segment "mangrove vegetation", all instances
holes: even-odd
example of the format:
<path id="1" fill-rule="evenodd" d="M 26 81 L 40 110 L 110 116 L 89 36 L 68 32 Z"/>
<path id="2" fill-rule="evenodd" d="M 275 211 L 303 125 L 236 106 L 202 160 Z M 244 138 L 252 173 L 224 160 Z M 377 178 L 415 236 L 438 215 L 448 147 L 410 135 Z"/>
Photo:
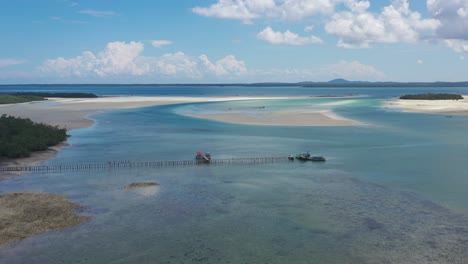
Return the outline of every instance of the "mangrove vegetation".
<path id="1" fill-rule="evenodd" d="M 98 96 L 94 94 L 90 93 L 61 93 L 39 92 L 17 92 L 19 93 L 7 94 L 0 94 L 0 104 L 10 104 L 30 102 L 48 100 L 45 98 L 97 98 Z"/>
<path id="2" fill-rule="evenodd" d="M 423 94 L 405 95 L 404 95 L 400 97 L 400 99 L 411 100 L 459 100 L 464 99 L 462 95 L 456 94 L 441 93 L 437 94 L 431 93 L 427 93 Z"/>
<path id="3" fill-rule="evenodd" d="M 46 100 L 45 98 L 39 96 L 31 95 L 20 95 L 4 94 L 0 94 L 0 104 L 9 104 L 22 103 L 35 101 L 39 101 Z"/>
<path id="4" fill-rule="evenodd" d="M 47 150 L 48 147 L 56 145 L 66 140 L 67 136 L 66 129 L 59 128 L 58 126 L 52 126 L 45 124 L 32 122 L 30 119 L 3 115 L 0 118 L 0 158 L 17 158 L 30 156 L 30 152 L 37 151 Z"/>

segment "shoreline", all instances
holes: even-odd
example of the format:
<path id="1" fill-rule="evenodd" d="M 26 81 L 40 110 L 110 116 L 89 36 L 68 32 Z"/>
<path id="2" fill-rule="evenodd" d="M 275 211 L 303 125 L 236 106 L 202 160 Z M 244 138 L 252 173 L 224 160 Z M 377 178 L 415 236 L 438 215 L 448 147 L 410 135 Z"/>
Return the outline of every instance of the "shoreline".
<path id="1" fill-rule="evenodd" d="M 24 103 L 0 105 L 0 113 L 15 116 L 32 119 L 32 121 L 66 128 L 68 130 L 87 128 L 93 125 L 95 121 L 87 117 L 101 111 L 106 111 L 147 107 L 154 106 L 190 103 L 220 102 L 250 100 L 275 100 L 304 99 L 311 98 L 311 96 L 294 96 L 288 97 L 280 96 L 276 97 L 260 96 L 245 97 L 239 96 L 209 97 L 165 96 L 108 96 L 110 97 L 87 98 L 46 98 L 49 100 Z M 267 113 L 240 114 L 230 113 L 216 115 L 202 114 L 185 115 L 190 117 L 214 120 L 223 122 L 254 125 L 299 126 L 346 126 L 363 125 L 356 121 L 335 115 L 329 111 L 316 111 L 287 110 Z M 33 152 L 30 157 L 17 159 L 8 159 L 0 160 L 0 166 L 22 166 L 35 165 L 55 157 L 60 150 L 70 145 L 66 141 L 58 145 L 51 147 L 47 151 Z M 18 176 L 26 172 L 11 172 L 0 176 L 0 181 Z M 322 95 L 316 98 L 324 98 Z M 341 96 L 345 98 L 350 96 Z M 332 98 L 340 98 L 336 96 Z"/>

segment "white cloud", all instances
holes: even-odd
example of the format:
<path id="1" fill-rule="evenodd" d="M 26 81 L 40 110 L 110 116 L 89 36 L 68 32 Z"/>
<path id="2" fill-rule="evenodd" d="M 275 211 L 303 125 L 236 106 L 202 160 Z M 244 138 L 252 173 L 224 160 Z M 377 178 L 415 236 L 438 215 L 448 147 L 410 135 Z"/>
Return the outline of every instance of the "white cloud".
<path id="1" fill-rule="evenodd" d="M 193 12 L 202 16 L 241 20 L 245 23 L 252 23 L 252 20 L 261 17 L 275 17 L 290 20 L 298 20 L 312 15 L 321 14 L 328 14 L 333 13 L 335 4 L 338 2 L 349 1 L 347 0 L 271 0 L 219 0 L 218 2 L 208 7 L 196 7 L 192 9 Z"/>
<path id="2" fill-rule="evenodd" d="M 25 61 L 23 60 L 7 58 L 5 59 L 0 59 L 0 68 L 3 67 L 5 67 L 17 65 L 25 63 Z"/>
<path id="3" fill-rule="evenodd" d="M 141 61 L 140 53 L 144 50 L 144 45 L 139 42 L 132 42 L 128 43 L 122 42 L 110 42 L 103 51 L 96 55 L 89 51 L 82 52 L 82 55 L 70 59 L 60 58 L 48 60 L 42 65 L 41 70 L 46 73 L 52 73 L 57 74 L 61 77 L 66 77 L 73 76 L 82 77 L 92 75 L 103 77 L 122 74 L 127 75 L 143 75 L 149 72 L 149 65 Z"/>
<path id="4" fill-rule="evenodd" d="M 364 48 L 368 47 L 373 43 L 391 43 L 404 42 L 411 43 L 420 40 L 420 31 L 429 31 L 434 30 L 439 26 L 439 22 L 434 19 L 422 19 L 420 13 L 411 11 L 407 0 L 393 0 L 389 6 L 384 7 L 380 14 L 375 14 L 368 11 L 369 5 L 359 5 L 351 9 L 352 11 L 339 12 L 332 16 L 332 20 L 326 24 L 325 28 L 327 33 L 335 35 L 339 37 L 338 47 L 346 48 Z"/>
<path id="5" fill-rule="evenodd" d="M 437 35 L 445 45 L 451 48 L 457 52 L 468 52 L 468 0 L 427 0 L 427 6 L 430 14 L 442 24 L 436 31 Z"/>
<path id="6" fill-rule="evenodd" d="M 468 40 L 451 39 L 450 39 L 443 40 L 446 46 L 452 49 L 457 52 L 468 52 Z"/>
<path id="7" fill-rule="evenodd" d="M 441 22 L 441 26 L 437 29 L 437 33 L 441 38 L 448 39 L 464 39 L 468 40 L 468 18 L 467 14 L 468 10 L 468 0 L 428 0 L 427 5 L 429 12 L 433 17 Z"/>
<path id="8" fill-rule="evenodd" d="M 220 1 L 214 4 L 209 7 L 196 7 L 191 10 L 195 13 L 204 16 L 231 19 L 238 19 L 244 21 L 244 23 L 251 23 L 252 19 L 254 19 L 264 14 L 269 12 L 276 5 L 274 0 L 218 0 Z"/>
<path id="9" fill-rule="evenodd" d="M 140 42 L 110 42 L 103 51 L 96 54 L 90 51 L 85 51 L 79 56 L 67 59 L 61 58 L 47 60 L 40 68 L 43 75 L 52 77 L 65 78 L 83 77 L 103 79 L 121 78 L 126 77 L 138 76 L 146 78 L 158 76 L 165 76 L 179 78 L 199 79 L 208 76 L 216 77 L 217 76 L 230 77 L 230 75 L 241 75 L 246 73 L 247 69 L 244 62 L 236 59 L 235 55 L 229 55 L 215 62 L 211 62 L 205 54 L 198 57 L 189 56 L 182 52 L 170 53 L 157 57 L 153 57 L 143 56 L 144 44 Z"/>
<path id="10" fill-rule="evenodd" d="M 464 56 L 460 56 L 459 59 L 463 61 L 464 59 L 465 61 L 465 57 Z"/>
<path id="11" fill-rule="evenodd" d="M 104 18 L 105 17 L 111 17 L 116 15 L 116 13 L 112 11 L 103 11 L 88 9 L 84 9 L 86 10 L 82 10 L 78 11 L 78 13 L 83 14 L 90 15 L 96 17 L 100 17 Z"/>
<path id="12" fill-rule="evenodd" d="M 173 42 L 168 40 L 152 40 L 151 43 L 153 47 L 159 48 L 164 46 L 173 44 Z"/>
<path id="13" fill-rule="evenodd" d="M 416 62 L 418 63 L 416 64 L 423 64 L 424 63 L 422 59 L 418 59 Z"/>
<path id="14" fill-rule="evenodd" d="M 329 14 L 333 12 L 336 0 L 317 0 L 313 1 L 307 0 L 285 0 L 282 4 L 277 6 L 277 13 L 279 13 L 283 19 L 294 20 L 298 20 L 310 16 L 318 14 Z"/>
<path id="15" fill-rule="evenodd" d="M 216 75 L 224 75 L 233 74 L 238 75 L 247 73 L 247 69 L 244 61 L 240 61 L 236 59 L 234 55 L 229 55 L 222 59 L 214 63 L 210 62 L 210 61 L 206 55 L 200 55 L 199 58 L 204 66 L 212 73 Z"/>
<path id="16" fill-rule="evenodd" d="M 300 45 L 313 44 L 322 43 L 323 41 L 319 38 L 315 36 L 306 36 L 308 37 L 301 36 L 288 30 L 284 32 L 278 32 L 274 31 L 271 27 L 266 27 L 264 30 L 257 34 L 257 38 L 266 42 L 273 44 L 283 44 L 299 46 Z"/>
<path id="17" fill-rule="evenodd" d="M 315 25 L 309 25 L 311 26 L 306 26 L 304 29 L 305 32 L 309 32 L 313 31 L 315 27 L 313 26 Z"/>
<path id="18" fill-rule="evenodd" d="M 338 46 L 346 48 L 361 48 L 370 47 L 372 43 L 397 43 L 401 42 L 412 43 L 419 41 L 424 33 L 431 34 L 440 24 L 439 20 L 422 18 L 421 14 L 410 9 L 408 0 L 391 0 L 391 4 L 383 8 L 381 12 L 376 13 L 370 11 L 371 1 L 367 0 L 219 0 L 215 3 L 206 7 L 196 7 L 191 10 L 195 13 L 204 16 L 231 19 L 238 19 L 251 24 L 253 20 L 270 18 L 288 20 L 299 20 L 309 17 L 319 15 L 327 21 L 325 28 L 327 33 L 339 37 Z M 276 43 L 288 43 L 288 41 L 279 41 L 283 36 L 267 28 L 257 36 L 263 40 L 268 39 L 267 41 L 274 39 Z M 458 6 L 458 14 L 465 15 L 468 8 Z M 305 27 L 306 32 L 312 31 L 313 27 Z M 468 0 L 453 0 L 457 2 L 467 2 Z M 443 0 L 427 0 L 435 2 Z M 302 37 L 294 36 L 295 40 Z M 319 39 L 314 36 L 315 42 Z"/>
<path id="19" fill-rule="evenodd" d="M 199 66 L 196 59 L 181 52 L 172 53 L 166 54 L 160 57 L 145 57 L 151 66 L 152 70 L 151 74 L 160 74 L 170 76 L 183 76 L 196 79 L 201 78 L 202 74 L 198 66 Z"/>

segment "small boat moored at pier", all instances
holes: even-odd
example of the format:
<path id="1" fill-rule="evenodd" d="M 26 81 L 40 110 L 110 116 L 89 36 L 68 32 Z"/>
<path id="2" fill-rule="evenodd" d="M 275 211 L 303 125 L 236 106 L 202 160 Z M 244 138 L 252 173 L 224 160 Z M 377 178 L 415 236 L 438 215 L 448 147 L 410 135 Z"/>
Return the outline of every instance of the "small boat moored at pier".
<path id="1" fill-rule="evenodd" d="M 208 153 L 204 153 L 200 151 L 198 151 L 195 157 L 195 159 L 197 162 L 198 163 L 211 163 L 211 155 Z"/>
<path id="2" fill-rule="evenodd" d="M 306 153 L 297 154 L 295 158 L 302 161 L 309 161 L 320 162 L 324 162 L 327 160 L 322 156 L 311 156 L 310 152 L 304 152 Z"/>

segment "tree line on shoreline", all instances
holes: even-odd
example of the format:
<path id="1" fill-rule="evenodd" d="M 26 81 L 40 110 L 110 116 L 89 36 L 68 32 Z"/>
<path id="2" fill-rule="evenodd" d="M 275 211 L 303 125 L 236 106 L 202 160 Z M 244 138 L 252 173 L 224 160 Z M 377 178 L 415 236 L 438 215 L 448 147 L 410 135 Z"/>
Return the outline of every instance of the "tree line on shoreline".
<path id="1" fill-rule="evenodd" d="M 47 150 L 51 146 L 59 144 L 67 139 L 67 130 L 64 128 L 60 128 L 57 126 L 52 126 L 45 124 L 32 122 L 30 119 L 10 116 L 5 114 L 0 117 L 0 158 L 18 158 L 30 156 L 31 152 Z"/>
<path id="2" fill-rule="evenodd" d="M 438 93 L 440 94 L 428 93 L 424 93 L 426 94 L 422 94 L 406 95 L 400 96 L 400 99 L 409 100 L 460 100 L 464 99 L 462 95 L 456 94 Z"/>
<path id="3" fill-rule="evenodd" d="M 94 94 L 90 93 L 61 93 L 39 92 L 17 92 L 19 93 L 7 94 L 0 94 L 0 104 L 10 104 L 30 102 L 47 100 L 47 98 L 97 98 L 98 96 Z"/>

